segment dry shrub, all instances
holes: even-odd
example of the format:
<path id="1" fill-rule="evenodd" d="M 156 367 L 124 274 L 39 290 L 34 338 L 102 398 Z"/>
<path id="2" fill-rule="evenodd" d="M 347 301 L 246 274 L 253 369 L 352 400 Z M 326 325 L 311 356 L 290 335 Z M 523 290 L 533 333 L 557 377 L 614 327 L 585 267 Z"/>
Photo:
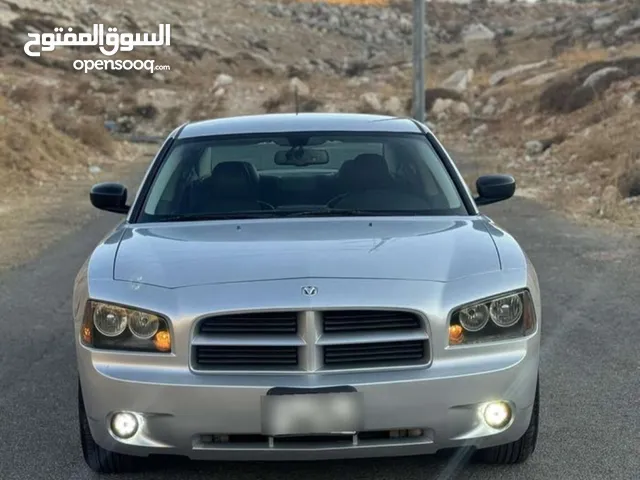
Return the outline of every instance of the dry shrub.
<path id="1" fill-rule="evenodd" d="M 622 196 L 626 198 L 640 196 L 640 165 L 636 164 L 628 171 L 618 176 L 617 186 Z"/>
<path id="2" fill-rule="evenodd" d="M 600 135 L 594 133 L 582 139 L 578 142 L 574 151 L 578 156 L 576 159 L 578 171 L 584 170 L 585 165 L 589 165 L 598 162 L 604 162 L 610 164 L 614 157 L 616 152 L 616 146 L 614 141 L 609 137 L 605 135 Z"/>
<path id="3" fill-rule="evenodd" d="M 104 95 L 94 94 L 89 94 L 81 98 L 78 106 L 81 113 L 91 116 L 95 116 L 102 115 L 106 110 L 106 106 L 107 102 Z"/>
<path id="4" fill-rule="evenodd" d="M 184 123 L 185 120 L 183 112 L 183 108 L 179 106 L 174 106 L 167 109 L 161 121 L 161 125 L 168 127 L 173 128 L 178 125 Z"/>
<path id="5" fill-rule="evenodd" d="M 566 112 L 566 108 L 567 100 L 572 94 L 581 84 L 581 82 L 573 76 L 562 78 L 553 82 L 542 91 L 539 100 L 539 109 L 544 112 L 561 113 Z"/>
<path id="6" fill-rule="evenodd" d="M 114 142 L 112 138 L 101 123 L 97 122 L 88 122 L 84 121 L 78 123 L 75 129 L 75 136 L 84 144 L 95 149 L 100 152 L 109 155 L 113 154 L 115 150 Z"/>
<path id="7" fill-rule="evenodd" d="M 268 98 L 262 103 L 262 107 L 263 107 L 266 113 L 273 113 L 278 112 L 280 108 L 283 104 L 283 98 L 279 95 L 275 95 Z"/>
<path id="8" fill-rule="evenodd" d="M 631 151 L 626 153 L 620 162 L 620 166 L 616 174 L 616 185 L 620 193 L 624 198 L 640 196 L 640 141 Z"/>
<path id="9" fill-rule="evenodd" d="M 558 55 L 556 59 L 558 64 L 562 65 L 569 68 L 577 68 L 587 64 L 603 61 L 607 59 L 609 55 L 606 49 L 601 48 L 599 49 L 588 49 L 578 48 L 564 51 Z"/>
<path id="10" fill-rule="evenodd" d="M 491 55 L 490 53 L 486 52 L 481 52 L 475 59 L 474 65 L 476 69 L 483 69 L 489 66 L 493 63 L 495 59 L 495 55 Z"/>
<path id="11" fill-rule="evenodd" d="M 139 105 L 134 108 L 135 115 L 141 117 L 145 119 L 151 120 L 155 119 L 158 115 L 158 110 L 153 104 L 147 103 L 149 104 Z"/>
<path id="12" fill-rule="evenodd" d="M 129 90 L 121 96 L 120 101 L 123 105 L 128 106 L 132 106 L 137 104 L 137 92 L 134 92 L 130 90 Z"/>
<path id="13" fill-rule="evenodd" d="M 70 104 L 72 105 L 81 100 L 86 96 L 90 94 L 92 90 L 90 82 L 85 80 L 80 82 L 76 84 L 72 87 L 63 92 L 60 99 L 64 103 Z"/>
<path id="14" fill-rule="evenodd" d="M 207 97 L 196 99 L 188 114 L 189 121 L 197 121 L 218 118 L 224 117 L 226 110 L 226 102 L 224 97 Z"/>
<path id="15" fill-rule="evenodd" d="M 299 107 L 300 112 L 305 112 L 309 113 L 318 111 L 321 107 L 325 106 L 323 101 L 313 98 L 308 98 L 310 99 L 305 99 L 300 102 Z"/>
<path id="16" fill-rule="evenodd" d="M 31 81 L 24 84 L 14 86 L 9 92 L 8 97 L 13 102 L 23 105 L 37 105 L 48 101 L 50 95 L 45 86 L 35 81 Z"/>
<path id="17" fill-rule="evenodd" d="M 120 89 L 117 85 L 113 84 L 105 83 L 104 84 L 100 84 L 97 90 L 99 92 L 106 94 L 114 94 L 119 93 Z"/>
<path id="18" fill-rule="evenodd" d="M 52 119 L 53 125 L 59 130 L 69 136 L 80 141 L 85 145 L 101 153 L 108 155 L 112 155 L 115 150 L 115 145 L 113 139 L 99 120 L 84 118 L 79 118 L 70 114 L 57 112 Z"/>
<path id="19" fill-rule="evenodd" d="M 37 180 L 46 181 L 63 175 L 67 168 L 86 163 L 91 154 L 90 150 L 78 140 L 69 137 L 35 115 L 20 110 L 2 109 L 3 125 L 0 129 L 0 189 L 5 192 L 21 188 L 25 184 Z"/>

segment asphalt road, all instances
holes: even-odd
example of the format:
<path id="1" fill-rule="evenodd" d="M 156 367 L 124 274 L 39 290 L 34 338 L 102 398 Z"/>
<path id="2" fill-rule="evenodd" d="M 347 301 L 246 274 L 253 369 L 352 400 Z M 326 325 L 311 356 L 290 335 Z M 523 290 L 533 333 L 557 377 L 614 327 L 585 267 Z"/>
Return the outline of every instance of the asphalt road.
<path id="1" fill-rule="evenodd" d="M 640 299 L 640 240 L 618 237 L 604 231 L 573 226 L 528 200 L 515 198 L 500 205 L 488 207 L 484 210 L 519 239 L 538 268 L 543 294 L 543 330 L 541 376 L 541 427 L 538 448 L 529 462 L 521 466 L 495 467 L 459 464 L 456 458 L 425 457 L 290 464 L 205 463 L 166 459 L 146 472 L 122 477 L 126 479 L 327 479 L 547 479 L 640 479 L 640 309 L 638 303 Z M 0 275 L 0 480 L 80 479 L 95 478 L 83 462 L 79 443 L 76 410 L 76 379 L 70 303 L 73 279 L 85 256 L 117 219 L 113 214 L 100 214 L 82 229 L 60 240 L 30 264 Z"/>

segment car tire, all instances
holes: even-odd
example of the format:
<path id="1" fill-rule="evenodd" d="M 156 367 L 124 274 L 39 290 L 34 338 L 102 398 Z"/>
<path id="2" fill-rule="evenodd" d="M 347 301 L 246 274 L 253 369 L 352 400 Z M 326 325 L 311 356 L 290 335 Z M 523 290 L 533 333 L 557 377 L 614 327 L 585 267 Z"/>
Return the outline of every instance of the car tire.
<path id="1" fill-rule="evenodd" d="M 80 437 L 83 455 L 86 464 L 96 473 L 113 474 L 131 472 L 135 470 L 139 463 L 138 458 L 109 451 L 99 446 L 95 441 L 91 433 L 81 391 L 80 384 L 78 384 L 78 401 L 80 432 Z"/>
<path id="2" fill-rule="evenodd" d="M 536 384 L 536 391 L 532 413 L 529 425 L 526 431 L 522 437 L 516 441 L 508 444 L 482 449 L 477 451 L 478 458 L 481 462 L 489 464 L 515 464 L 525 462 L 534 452 L 536 447 L 539 427 L 539 378 Z"/>

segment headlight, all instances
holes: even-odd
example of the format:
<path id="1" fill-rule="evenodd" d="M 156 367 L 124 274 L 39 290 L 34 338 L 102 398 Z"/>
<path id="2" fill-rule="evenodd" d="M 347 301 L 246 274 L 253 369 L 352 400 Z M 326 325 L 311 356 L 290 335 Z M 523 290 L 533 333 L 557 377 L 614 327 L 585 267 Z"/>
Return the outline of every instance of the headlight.
<path id="1" fill-rule="evenodd" d="M 481 343 L 521 337 L 528 335 L 535 330 L 536 322 L 535 312 L 529 290 L 523 290 L 486 299 L 470 304 L 462 306 L 454 310 L 450 318 L 449 331 L 449 345 Z"/>
<path id="2" fill-rule="evenodd" d="M 86 309 L 81 334 L 83 344 L 92 348 L 105 349 L 156 352 L 171 352 L 171 337 L 168 321 L 159 315 L 149 312 L 122 306 L 99 302 L 90 301 Z"/>

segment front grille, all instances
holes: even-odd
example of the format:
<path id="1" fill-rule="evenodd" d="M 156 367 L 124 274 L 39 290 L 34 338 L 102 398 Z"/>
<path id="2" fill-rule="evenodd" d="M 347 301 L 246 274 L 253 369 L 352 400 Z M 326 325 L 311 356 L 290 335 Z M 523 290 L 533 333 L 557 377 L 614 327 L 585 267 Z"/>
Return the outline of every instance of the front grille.
<path id="1" fill-rule="evenodd" d="M 430 345 L 425 323 L 420 316 L 412 312 L 383 310 L 352 310 L 250 312 L 209 316 L 199 322 L 192 339 L 191 362 L 194 370 L 205 372 L 219 371 L 306 372 L 315 372 L 372 369 L 394 367 L 427 366 L 430 360 Z"/>
<path id="2" fill-rule="evenodd" d="M 270 346 L 196 346 L 195 351 L 195 360 L 200 367 L 207 369 L 215 369 L 219 368 L 226 369 L 231 367 L 254 366 L 282 368 L 296 366 L 298 363 L 298 352 L 296 347 Z"/>
<path id="3" fill-rule="evenodd" d="M 201 322 L 199 330 L 202 334 L 292 334 L 297 333 L 297 312 L 262 312 L 260 313 L 250 313 L 218 316 L 206 318 Z"/>
<path id="4" fill-rule="evenodd" d="M 425 341 L 416 341 L 380 342 L 374 343 L 337 345 L 329 345 L 324 348 L 324 361 L 325 365 L 336 367 L 348 367 L 363 365 L 391 365 L 407 363 L 412 363 L 420 360 L 424 357 Z"/>
<path id="5" fill-rule="evenodd" d="M 323 330 L 328 333 L 335 332 L 350 332 L 369 331 L 390 330 L 413 329 L 420 328 L 420 320 L 416 315 L 408 312 L 396 311 L 351 311 L 327 311 L 323 313 Z"/>

